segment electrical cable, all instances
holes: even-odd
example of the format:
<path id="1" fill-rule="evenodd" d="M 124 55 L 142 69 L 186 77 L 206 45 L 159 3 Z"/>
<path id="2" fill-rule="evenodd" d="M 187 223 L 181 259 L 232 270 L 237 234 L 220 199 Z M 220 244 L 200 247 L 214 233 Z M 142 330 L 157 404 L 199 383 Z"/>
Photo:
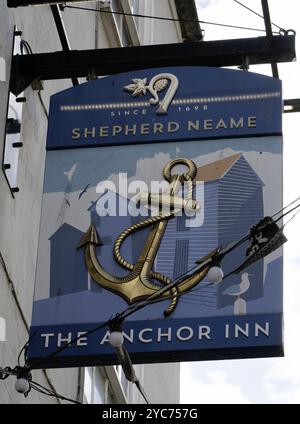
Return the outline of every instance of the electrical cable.
<path id="1" fill-rule="evenodd" d="M 259 17 L 263 19 L 264 19 L 264 16 L 260 14 L 244 4 L 237 0 L 233 0 L 233 1 L 246 9 Z M 278 28 L 280 32 L 286 33 L 286 30 L 285 30 L 276 24 L 272 22 L 271 22 L 273 26 L 274 26 Z"/>
<path id="2" fill-rule="evenodd" d="M 59 394 L 55 391 L 47 388 L 37 382 L 32 380 L 32 376 L 25 367 L 17 366 L 13 369 L 9 367 L 3 368 L 5 369 L 0 368 L 0 380 L 4 380 L 10 376 L 15 376 L 18 378 L 24 378 L 28 381 L 29 385 L 29 390 L 24 394 L 26 398 L 30 391 L 32 389 L 42 394 L 57 398 L 61 400 L 65 400 L 72 403 L 81 404 L 81 402 L 76 401 L 65 396 Z"/>
<path id="3" fill-rule="evenodd" d="M 25 40 L 21 40 L 20 47 L 21 55 L 24 55 L 24 49 L 26 53 L 26 54 L 30 55 L 33 54 L 32 48 L 31 47 L 29 43 Z M 38 94 L 39 100 L 41 104 L 43 111 L 48 121 L 49 117 L 48 112 L 42 97 L 41 94 L 41 90 L 42 89 L 38 90 Z"/>
<path id="4" fill-rule="evenodd" d="M 31 47 L 29 43 L 25 40 L 21 40 L 20 45 L 20 49 L 21 55 L 24 55 L 24 50 L 27 52 L 25 53 L 29 55 L 33 54 L 32 48 Z"/>
<path id="5" fill-rule="evenodd" d="M 282 212 L 286 209 L 291 206 L 295 203 L 300 200 L 300 196 L 298 197 L 287 205 L 285 206 L 277 212 L 276 213 L 272 215 L 272 219 L 273 218 L 278 214 Z"/>
<path id="6" fill-rule="evenodd" d="M 46 358 L 48 360 L 52 358 L 71 345 L 82 338 L 82 335 L 79 336 L 71 340 L 65 345 L 61 347 L 55 351 Z M 110 320 L 106 322 L 105 322 L 89 331 L 85 333 L 85 337 L 92 334 L 97 331 L 109 325 Z M 27 370 L 31 371 L 31 370 L 44 363 L 45 362 L 45 358 L 35 361 L 30 365 L 26 365 Z"/>
<path id="7" fill-rule="evenodd" d="M 32 337 L 25 343 L 25 344 L 22 348 L 20 352 L 19 353 L 17 361 L 18 362 L 18 366 L 22 366 L 20 364 L 20 359 L 23 352 L 23 350 L 24 352 L 27 346 L 28 346 L 29 342 Z"/>
<path id="8" fill-rule="evenodd" d="M 48 121 L 49 117 L 48 112 L 44 102 L 41 95 L 41 90 L 38 90 L 38 95 L 43 111 Z"/>
<path id="9" fill-rule="evenodd" d="M 127 308 L 123 311 L 115 315 L 115 317 L 85 333 L 85 337 L 107 326 L 109 326 L 117 321 L 122 321 L 127 317 L 144 307 L 156 303 L 168 300 L 168 298 L 172 299 L 175 294 L 171 294 L 169 297 L 152 299 L 153 295 L 149 296 L 146 300 L 138 303 Z M 41 393 L 74 403 L 80 404 L 80 402 L 73 400 L 53 392 L 36 382 L 30 381 L 31 387 Z M 55 356 L 82 337 L 82 335 L 75 338 L 60 348 L 55 351 L 46 358 L 48 360 Z M 195 270 L 199 269 L 199 264 L 187 273 L 172 282 L 172 287 L 178 286 L 182 282 L 184 281 L 186 275 L 191 273 Z M 45 358 L 32 363 L 31 365 L 25 364 L 24 370 L 28 373 L 35 367 L 45 362 Z M 242 242 L 248 240 L 250 236 L 248 235 L 236 242 L 231 243 L 229 248 L 225 248 L 226 254 Z M 208 287 L 216 283 L 210 283 L 191 290 L 187 293 L 178 293 L 177 296 L 190 295 L 194 292 Z M 137 379 L 135 383 L 141 394 L 147 403 L 150 403 L 139 381 Z M 276 221 L 278 221 L 300 207 L 300 203 L 295 207 L 281 215 Z M 274 214 L 273 217 L 279 214 L 299 200 L 300 196 L 279 211 Z M 198 305 L 197 299 L 181 299 L 183 303 Z M 21 350 L 18 357 L 18 363 L 20 363 L 20 359 L 22 352 L 26 350 L 30 340 L 34 336 L 33 334 Z M 280 229 L 280 231 L 300 212 L 300 208 Z M 1 371 L 1 379 L 8 378 L 6 377 L 12 373 L 5 373 L 5 369 Z M 222 281 L 234 273 L 234 270 L 223 277 Z M 171 289 L 167 286 L 162 288 L 165 292 Z M 208 261 L 204 261 L 201 266 L 205 266 Z M 46 390 L 42 392 L 41 388 Z M 25 355 L 25 362 L 26 360 L 26 353 Z"/>
<path id="10" fill-rule="evenodd" d="M 128 309 L 119 315 L 124 318 L 128 316 L 135 312 L 139 309 L 141 309 L 142 305 L 132 305 L 131 307 L 127 308 Z M 191 290 L 187 293 L 178 293 L 178 297 L 190 295 L 193 292 L 198 291 L 211 286 L 216 283 L 209 283 L 196 288 Z M 172 298 L 172 295 L 168 296 L 163 299 L 156 299 L 148 302 L 145 306 L 167 300 Z M 278 218 L 275 222 L 279 221 L 285 216 L 289 214 L 300 207 L 300 203 L 298 205 L 287 212 Z M 300 208 L 297 213 L 292 216 L 278 231 L 282 231 L 285 226 L 300 212 Z M 234 274 L 235 270 L 223 276 L 222 281 L 223 281 L 230 276 Z M 246 236 L 238 243 L 234 242 L 236 248 L 240 243 L 243 239 L 243 242 L 249 239 L 249 236 Z M 226 249 L 226 254 L 234 248 Z M 290 204 L 290 205 L 296 203 L 297 199 Z M 269 223 L 266 227 L 266 229 L 269 225 L 273 225 Z M 177 286 L 181 285 L 179 281 Z M 289 205 L 288 206 L 282 209 L 286 209 Z M 192 269 L 196 269 L 196 267 Z M 145 302 L 140 302 L 143 303 Z"/>
<path id="11" fill-rule="evenodd" d="M 34 369 L 38 366 L 44 363 L 45 361 L 50 359 L 57 355 L 71 345 L 83 337 L 80 335 L 64 345 L 45 358 L 32 362 L 29 366 L 29 363 L 26 367 L 27 370 L 30 371 Z M 124 313 L 126 313 L 126 317 L 132 314 L 129 312 L 138 305 L 131 305 L 120 313 L 116 314 L 115 317 L 105 322 L 89 331 L 85 333 L 84 338 L 103 328 L 107 327 L 112 322 L 119 320 L 123 320 Z M 146 306 L 172 299 L 174 296 L 173 294 L 162 299 L 161 298 L 150 300 L 148 301 Z M 209 284 L 190 290 L 189 293 L 203 289 L 211 285 L 212 284 Z M 180 297 L 187 294 L 185 293 L 179 293 L 177 297 Z M 132 313 L 137 312 L 136 308 Z"/>
<path id="12" fill-rule="evenodd" d="M 240 29 L 252 31 L 263 32 L 265 33 L 267 31 L 265 29 L 261 29 L 241 26 L 212 22 L 199 20 L 187 19 L 181 19 L 162 17 L 148 15 L 120 12 L 109 10 L 102 10 L 100 11 L 96 9 L 92 9 L 84 7 L 64 5 L 64 8 L 88 11 L 96 13 L 106 13 L 125 16 L 129 16 L 141 18 L 160 20 L 167 21 L 177 22 L 201 24 L 220 26 L 229 28 L 234 29 Z"/>
<path id="13" fill-rule="evenodd" d="M 138 380 L 137 380 L 134 382 L 137 388 L 144 399 L 146 403 L 147 404 L 151 404 L 147 396 L 145 391 L 141 385 L 140 381 Z"/>
<path id="14" fill-rule="evenodd" d="M 152 295 L 147 299 L 130 306 L 117 315 L 113 318 L 89 331 L 85 333 L 85 337 L 107 326 L 116 321 L 122 321 L 129 316 L 146 306 L 147 306 L 170 299 L 172 299 L 173 295 L 168 296 L 164 298 L 151 299 Z M 82 335 L 73 339 L 65 345 L 61 347 L 55 351 L 46 358 L 41 359 L 34 362 L 29 366 L 27 366 L 27 370 L 31 370 L 45 361 L 45 359 L 49 360 L 58 354 L 72 344 L 79 340 L 82 336 Z M 172 282 L 172 286 L 177 286 L 186 279 L 186 275 L 194 272 L 200 267 L 198 265 L 188 272 L 179 278 Z M 196 291 L 209 287 L 216 283 L 210 283 L 191 290 L 188 292 L 189 294 Z M 242 240 L 244 242 L 250 238 L 249 234 L 237 242 L 234 242 L 236 246 L 240 245 Z M 296 209 L 300 207 L 300 204 L 291 210 L 287 212 L 283 215 L 278 218 L 276 222 Z M 171 288 L 167 286 L 162 287 L 163 292 L 167 292 Z M 223 277 L 222 281 L 234 273 L 232 272 L 227 274 Z M 234 248 L 231 242 L 230 248 L 226 250 L 226 254 Z M 178 296 L 180 297 L 187 294 L 187 293 L 179 293 Z M 205 262 L 201 265 L 205 266 Z M 293 217 L 287 222 L 290 222 Z M 296 200 L 291 203 L 295 203 Z"/>
<path id="15" fill-rule="evenodd" d="M 35 335 L 35 333 L 31 335 L 28 340 L 24 345 L 21 350 L 18 356 L 18 361 L 17 359 L 18 365 L 18 366 L 22 366 L 20 364 L 20 359 L 23 352 L 24 352 L 24 361 L 26 364 L 27 357 L 26 359 L 28 346 L 30 342 Z"/>
<path id="16" fill-rule="evenodd" d="M 276 223 L 289 214 L 300 207 L 300 203 L 288 211 L 283 214 L 278 218 L 274 221 Z M 287 223 L 280 229 L 282 230 L 283 228 Z M 290 222 L 290 221 L 291 220 L 287 221 Z M 286 209 L 285 207 L 284 209 Z"/>
<path id="17" fill-rule="evenodd" d="M 282 232 L 285 226 L 296 217 L 299 212 L 300 214 L 300 204 L 299 204 L 283 215 L 278 218 L 275 222 L 279 221 L 280 220 L 285 216 L 297 209 L 299 210 L 279 229 L 279 232 Z M 199 305 L 204 302 L 201 302 L 197 299 L 195 299 L 195 295 L 190 295 L 190 293 L 192 290 L 184 295 L 189 296 L 191 297 L 186 300 L 182 299 L 181 302 L 190 304 Z M 222 281 L 223 281 L 227 278 L 235 273 L 235 270 L 223 276 Z M 215 283 L 210 283 L 205 286 L 205 287 L 209 287 Z M 291 202 L 291 204 L 289 205 L 296 203 L 297 199 L 295 201 Z M 196 302 L 195 303 L 191 301 L 194 300 Z M 285 209 L 289 206 L 286 207 L 282 209 Z M 193 299 L 192 300 L 192 296 L 193 296 Z M 199 297 L 202 295 L 198 296 Z"/>
<path id="18" fill-rule="evenodd" d="M 62 395 L 56 393 L 38 383 L 34 381 L 31 381 L 30 383 L 30 387 L 42 394 L 44 394 L 51 397 L 55 397 L 75 404 L 82 404 L 82 403 L 69 398 Z"/>
<path id="19" fill-rule="evenodd" d="M 292 217 L 284 224 L 282 228 L 283 228 L 291 221 L 296 217 L 299 212 L 300 214 L 300 209 L 293 215 L 292 216 Z"/>

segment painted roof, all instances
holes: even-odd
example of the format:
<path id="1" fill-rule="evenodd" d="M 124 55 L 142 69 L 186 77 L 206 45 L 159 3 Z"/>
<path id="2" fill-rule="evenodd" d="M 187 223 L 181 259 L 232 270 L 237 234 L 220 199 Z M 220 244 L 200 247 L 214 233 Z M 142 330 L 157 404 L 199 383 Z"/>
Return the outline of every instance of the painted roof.
<path id="1" fill-rule="evenodd" d="M 195 181 L 203 181 L 207 182 L 222 178 L 229 170 L 242 155 L 242 153 L 238 153 L 220 160 L 213 162 L 198 168 L 196 178 L 195 176 Z"/>
<path id="2" fill-rule="evenodd" d="M 49 240 L 51 240 L 58 237 L 63 234 L 65 238 L 65 234 L 68 232 L 69 233 L 77 233 L 77 236 L 80 237 L 84 233 L 77 228 L 65 222 L 49 237 Z"/>

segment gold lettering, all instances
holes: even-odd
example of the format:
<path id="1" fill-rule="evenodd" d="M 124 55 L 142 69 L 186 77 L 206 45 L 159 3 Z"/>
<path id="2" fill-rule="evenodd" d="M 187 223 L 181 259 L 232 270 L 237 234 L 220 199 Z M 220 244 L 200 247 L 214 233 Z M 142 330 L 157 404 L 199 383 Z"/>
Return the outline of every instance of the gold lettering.
<path id="1" fill-rule="evenodd" d="M 149 134 L 150 128 L 149 129 L 149 124 L 145 123 L 141 124 L 141 134 Z"/>
<path id="2" fill-rule="evenodd" d="M 102 137 L 106 137 L 110 134 L 108 134 L 109 127 L 107 126 L 103 126 L 99 128 L 99 136 Z"/>
<path id="3" fill-rule="evenodd" d="M 248 117 L 248 128 L 256 128 L 257 122 L 257 117 L 255 116 L 251 116 L 253 117 Z"/>
<path id="4" fill-rule="evenodd" d="M 216 129 L 224 128 L 225 130 L 227 127 L 227 126 L 224 121 L 223 119 L 220 119 L 216 127 Z"/>
<path id="5" fill-rule="evenodd" d="M 87 137 L 95 138 L 95 136 L 96 128 L 94 127 L 90 128 L 92 129 L 86 128 L 84 130 L 84 138 L 89 138 Z"/>
<path id="6" fill-rule="evenodd" d="M 244 118 L 242 117 L 236 122 L 237 121 L 233 118 L 230 118 L 230 128 L 243 128 L 244 126 Z"/>
<path id="7" fill-rule="evenodd" d="M 121 132 L 122 131 L 122 127 L 118 125 L 114 126 L 112 128 L 112 135 L 115 136 Z"/>
<path id="8" fill-rule="evenodd" d="M 80 128 L 74 128 L 72 131 L 72 139 L 79 139 L 80 137 Z"/>
<path id="9" fill-rule="evenodd" d="M 179 124 L 176 122 L 168 122 L 168 133 L 172 133 L 177 132 L 179 128 Z"/>
<path id="10" fill-rule="evenodd" d="M 210 130 L 214 129 L 212 127 L 212 119 L 205 119 L 204 122 L 204 130 Z"/>
<path id="11" fill-rule="evenodd" d="M 130 135 L 128 134 L 132 133 L 132 135 L 136 135 L 136 125 L 132 125 L 134 126 L 131 128 L 127 125 L 125 125 L 125 135 Z"/>
<path id="12" fill-rule="evenodd" d="M 161 123 L 154 123 L 154 134 L 156 134 L 158 132 L 163 133 L 163 124 Z"/>
<path id="13" fill-rule="evenodd" d="M 200 121 L 198 120 L 194 122 L 192 121 L 188 121 L 188 131 L 194 130 L 199 131 L 200 127 Z"/>

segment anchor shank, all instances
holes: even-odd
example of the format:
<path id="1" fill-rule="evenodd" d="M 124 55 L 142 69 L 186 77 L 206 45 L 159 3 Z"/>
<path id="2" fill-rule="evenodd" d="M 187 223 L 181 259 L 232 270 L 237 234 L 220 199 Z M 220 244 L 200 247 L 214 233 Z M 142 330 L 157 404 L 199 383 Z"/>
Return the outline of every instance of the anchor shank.
<path id="1" fill-rule="evenodd" d="M 140 275 L 141 279 L 143 283 L 147 283 L 153 266 L 154 261 L 156 257 L 162 239 L 165 233 L 168 222 L 167 220 L 163 220 L 154 225 L 148 237 L 138 260 L 138 263 L 143 263 Z M 167 192 L 170 196 L 174 196 L 179 190 L 181 185 L 180 179 L 177 174 L 176 176 L 168 188 Z"/>
<path id="2" fill-rule="evenodd" d="M 148 278 L 150 274 L 152 267 L 160 245 L 160 243 L 164 235 L 167 225 L 167 221 L 162 221 L 155 225 L 151 231 L 146 242 L 139 258 L 139 262 L 143 262 L 143 264 L 140 275 L 142 279 L 144 278 Z"/>

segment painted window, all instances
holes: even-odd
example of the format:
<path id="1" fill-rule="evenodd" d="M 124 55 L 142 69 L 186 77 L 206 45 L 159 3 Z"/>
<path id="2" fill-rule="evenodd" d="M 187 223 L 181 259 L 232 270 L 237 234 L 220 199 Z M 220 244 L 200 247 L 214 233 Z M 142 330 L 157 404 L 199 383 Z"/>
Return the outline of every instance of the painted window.
<path id="1" fill-rule="evenodd" d="M 189 230 L 189 227 L 186 226 L 186 222 L 187 218 L 184 213 L 183 215 L 182 213 L 181 217 L 180 214 L 177 218 L 177 222 L 176 224 L 177 230 L 178 232 L 185 231 Z"/>
<path id="2" fill-rule="evenodd" d="M 180 276 L 186 272 L 188 271 L 188 262 L 189 244 L 189 240 L 176 240 L 175 254 L 175 258 L 173 276 L 174 279 Z"/>

